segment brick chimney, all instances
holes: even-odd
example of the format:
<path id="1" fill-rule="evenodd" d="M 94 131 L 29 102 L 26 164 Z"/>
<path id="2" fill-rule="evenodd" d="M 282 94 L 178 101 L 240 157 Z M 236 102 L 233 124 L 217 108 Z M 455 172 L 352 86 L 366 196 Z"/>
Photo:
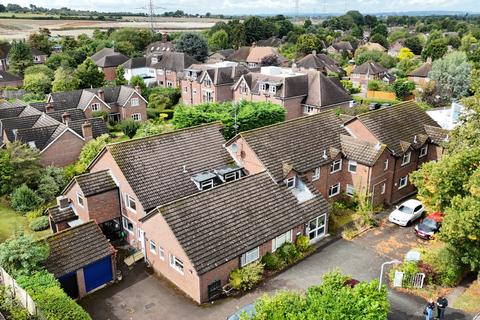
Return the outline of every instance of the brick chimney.
<path id="1" fill-rule="evenodd" d="M 99 89 L 97 92 L 97 96 L 103 101 L 105 101 L 104 89 L 103 91 L 103 89 Z"/>
<path id="2" fill-rule="evenodd" d="M 257 44 L 255 43 L 257 42 L 252 42 L 252 43 L 251 47 L 254 48 L 255 48 Z"/>
<path id="3" fill-rule="evenodd" d="M 82 125 L 82 133 L 85 140 L 85 142 L 87 142 L 93 139 L 92 125 L 91 124 L 89 121 L 85 121 Z"/>
<path id="4" fill-rule="evenodd" d="M 55 111 L 53 105 L 51 103 L 47 103 L 47 105 L 45 107 L 45 113 L 50 113 Z"/>
<path id="5" fill-rule="evenodd" d="M 71 118 L 70 114 L 68 112 L 64 112 L 62 115 L 62 122 L 66 125 L 68 126 L 69 122 L 70 122 Z"/>

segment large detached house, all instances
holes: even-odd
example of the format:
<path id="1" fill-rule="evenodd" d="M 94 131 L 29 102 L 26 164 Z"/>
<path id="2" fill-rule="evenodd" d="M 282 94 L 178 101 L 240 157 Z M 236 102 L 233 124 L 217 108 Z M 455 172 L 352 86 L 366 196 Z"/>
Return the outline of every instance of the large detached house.
<path id="1" fill-rule="evenodd" d="M 111 81 L 115 80 L 116 76 L 116 71 L 117 67 L 127 61 L 129 57 L 121 53 L 116 51 L 112 48 L 104 48 L 90 56 L 100 70 L 104 73 L 105 80 Z"/>
<path id="2" fill-rule="evenodd" d="M 429 74 L 432 69 L 432 65 L 431 61 L 427 61 L 420 66 L 419 67 L 408 74 L 408 78 L 409 80 L 414 82 L 417 86 L 424 86 L 430 82 L 430 79 Z"/>
<path id="3" fill-rule="evenodd" d="M 355 67 L 352 72 L 350 79 L 354 86 L 361 87 L 362 91 L 366 91 L 368 88 L 368 82 L 373 80 L 377 80 L 385 82 L 390 84 L 395 81 L 395 77 L 388 72 L 388 70 L 379 64 L 373 61 L 368 61 L 360 65 Z"/>
<path id="4" fill-rule="evenodd" d="M 326 75 L 333 73 L 341 76 L 345 74 L 345 72 L 336 61 L 331 58 L 328 55 L 320 53 L 318 55 L 316 51 L 311 52 L 313 53 L 307 55 L 298 61 L 296 64 L 298 68 L 308 70 L 315 70 L 320 71 Z"/>
<path id="5" fill-rule="evenodd" d="M 122 121 L 128 118 L 132 118 L 138 121 L 145 121 L 147 118 L 146 110 L 147 102 L 142 96 L 138 87 L 134 88 L 124 85 L 121 86 L 86 89 L 52 93 L 48 96 L 45 108 L 47 113 L 63 110 L 68 111 L 76 109 L 82 110 L 86 118 L 92 118 L 95 112 L 103 111 L 108 113 L 109 118 L 114 121 Z"/>

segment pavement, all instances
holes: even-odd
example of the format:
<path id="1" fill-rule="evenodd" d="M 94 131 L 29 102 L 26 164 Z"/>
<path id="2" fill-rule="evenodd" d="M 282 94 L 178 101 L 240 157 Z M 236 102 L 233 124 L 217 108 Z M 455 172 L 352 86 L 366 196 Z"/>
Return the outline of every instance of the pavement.
<path id="1" fill-rule="evenodd" d="M 91 315 L 93 319 L 118 320 L 142 319 L 183 320 L 192 319 L 207 320 L 224 319 L 241 307 L 252 302 L 264 294 L 272 294 L 283 289 L 303 291 L 309 287 L 320 283 L 322 275 L 337 268 L 356 279 L 368 281 L 379 277 L 381 263 L 395 259 L 402 259 L 413 243 L 424 240 L 417 239 L 413 233 L 413 228 L 402 228 L 388 223 L 349 241 L 336 237 L 331 237 L 325 240 L 314 254 L 263 283 L 253 291 L 240 297 L 224 299 L 208 305 L 199 306 L 183 294 L 165 279 L 149 274 L 141 264 L 137 264 L 121 282 L 102 289 L 79 302 Z M 421 298 L 389 290 L 389 298 L 392 308 L 388 319 L 392 320 L 423 319 L 422 312 L 426 302 Z M 450 308 L 447 311 L 447 320 L 471 319 L 474 317 Z"/>

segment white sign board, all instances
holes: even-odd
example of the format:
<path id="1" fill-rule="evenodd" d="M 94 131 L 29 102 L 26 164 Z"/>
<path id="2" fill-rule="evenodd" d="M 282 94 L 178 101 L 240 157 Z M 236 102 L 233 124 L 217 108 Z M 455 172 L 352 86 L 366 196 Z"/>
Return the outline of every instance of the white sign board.
<path id="1" fill-rule="evenodd" d="M 420 261 L 421 257 L 421 256 L 420 252 L 414 250 L 410 250 L 406 255 L 405 259 L 407 262 L 414 261 L 412 262 L 416 262 Z"/>
<path id="2" fill-rule="evenodd" d="M 394 287 L 402 287 L 402 284 L 404 273 L 399 271 L 395 271 L 395 274 L 393 284 Z"/>

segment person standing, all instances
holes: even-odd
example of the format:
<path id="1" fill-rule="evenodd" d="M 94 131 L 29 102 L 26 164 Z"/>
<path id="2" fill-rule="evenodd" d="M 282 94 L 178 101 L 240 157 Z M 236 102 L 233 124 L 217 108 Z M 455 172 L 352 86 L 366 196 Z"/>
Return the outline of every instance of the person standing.
<path id="1" fill-rule="evenodd" d="M 437 313 L 438 319 L 443 320 L 445 315 L 445 311 L 448 305 L 448 300 L 442 295 L 438 297 L 437 302 Z"/>
<path id="2" fill-rule="evenodd" d="M 433 314 L 435 305 L 433 300 L 430 300 L 427 304 L 427 305 L 424 310 L 425 320 L 433 320 Z"/>

